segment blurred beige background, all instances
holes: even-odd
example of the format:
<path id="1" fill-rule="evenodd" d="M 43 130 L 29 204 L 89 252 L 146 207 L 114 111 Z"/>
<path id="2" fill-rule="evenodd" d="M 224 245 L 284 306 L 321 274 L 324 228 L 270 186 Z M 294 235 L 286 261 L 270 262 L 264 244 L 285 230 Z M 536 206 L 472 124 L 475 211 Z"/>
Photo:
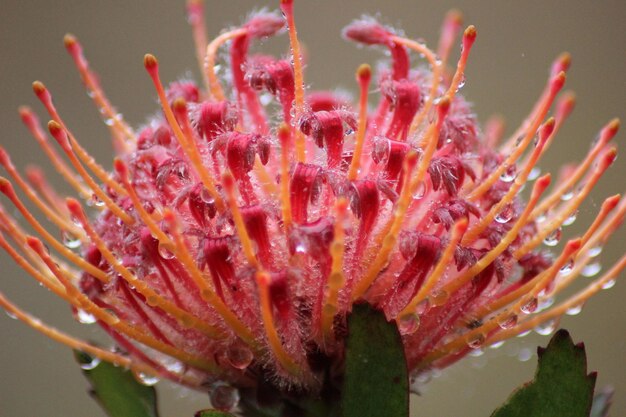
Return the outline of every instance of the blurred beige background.
<path id="1" fill-rule="evenodd" d="M 301 0 L 296 3 L 298 30 L 310 53 L 306 79 L 314 89 L 341 87 L 354 91 L 353 73 L 360 62 L 374 63 L 380 55 L 345 42 L 338 36 L 343 26 L 363 13 L 380 13 L 388 23 L 403 28 L 410 37 L 423 38 L 435 48 L 441 21 L 446 11 L 454 6 L 465 12 L 466 22 L 477 25 L 479 36 L 472 52 L 463 94 L 473 101 L 481 122 L 494 112 L 505 114 L 510 132 L 529 110 L 543 86 L 551 60 L 564 49 L 571 52 L 574 59 L 566 87 L 577 91 L 578 106 L 541 165 L 555 173 L 560 164 L 581 158 L 598 129 L 613 116 L 626 117 L 626 1 L 491 1 L 447 0 L 443 1 L 369 0 Z M 61 41 L 64 32 L 74 32 L 83 42 L 88 57 L 109 96 L 134 126 L 156 111 L 155 94 L 142 66 L 143 53 L 152 52 L 160 59 L 163 80 L 172 80 L 189 73 L 198 76 L 190 34 L 185 19 L 183 1 L 155 1 L 107 2 L 90 0 L 46 1 L 1 0 L 0 13 L 0 143 L 10 151 L 17 166 L 36 162 L 53 172 L 19 121 L 16 110 L 20 104 L 30 104 L 44 117 L 29 87 L 32 81 L 40 78 L 54 94 L 57 106 L 79 139 L 106 166 L 110 166 L 111 154 L 107 132 L 86 95 Z M 0 416 L 104 416 L 85 393 L 86 385 L 68 350 L 2 314 L 0 325 Z M 486 416 L 509 395 L 513 388 L 533 376 L 536 344 L 546 344 L 549 339 L 535 335 L 509 342 L 499 350 L 488 350 L 484 356 L 463 361 L 429 384 L 423 396 L 414 400 L 413 416 L 473 417 Z M 565 317 L 561 324 L 570 330 L 575 340 L 585 340 L 591 370 L 599 371 L 598 387 L 613 383 L 617 397 L 612 416 L 626 415 L 626 323 L 625 316 L 626 283 L 618 281 L 617 286 L 594 297 L 577 318 Z M 90 340 L 104 340 L 96 328 L 76 325 L 65 305 L 29 280 L 4 254 L 0 254 L 1 288 L 13 301 L 54 325 Z M 625 191 L 626 165 L 622 154 L 583 209 L 576 224 L 566 229 L 568 237 L 590 222 L 604 196 Z M 238 22 L 250 9 L 266 5 L 273 7 L 279 1 L 215 1 L 207 1 L 209 33 L 214 36 L 224 27 Z M 207 406 L 207 398 L 160 383 L 159 388 L 163 417 L 192 416 L 194 411 Z M 605 269 L 623 253 L 626 234 L 622 228 L 601 256 Z M 282 52 L 287 44 L 284 38 L 268 42 L 268 49 Z M 516 359 L 520 351 L 522 356 L 533 351 L 533 357 L 525 363 Z M 615 140 L 623 145 L 626 136 L 623 130 Z"/>

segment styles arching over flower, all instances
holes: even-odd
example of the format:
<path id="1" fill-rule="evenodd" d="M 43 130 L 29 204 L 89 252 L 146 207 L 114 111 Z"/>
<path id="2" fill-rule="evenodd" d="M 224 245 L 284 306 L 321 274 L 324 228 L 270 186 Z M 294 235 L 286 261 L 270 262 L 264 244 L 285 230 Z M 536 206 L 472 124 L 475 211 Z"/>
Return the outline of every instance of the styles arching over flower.
<path id="1" fill-rule="evenodd" d="M 0 295 L 0 304 L 10 314 L 57 341 L 132 370 L 139 376 L 165 378 L 211 393 L 214 405 L 228 410 L 236 405 L 237 389 L 249 390 L 270 383 L 276 391 L 325 392 L 342 380 L 347 316 L 355 303 L 366 302 L 385 313 L 402 334 L 408 368 L 414 376 L 450 365 L 474 349 L 500 342 L 556 320 L 614 282 L 626 264 L 626 255 L 575 293 L 542 310 L 581 274 L 590 275 L 599 249 L 619 227 L 626 212 L 626 203 L 617 195 L 606 198 L 584 234 L 569 239 L 557 253 L 546 250 L 561 241 L 562 227 L 572 222 L 580 205 L 615 159 L 618 119 L 607 122 L 581 161 L 558 178 L 539 174 L 538 163 L 574 107 L 573 95 L 562 91 L 571 59 L 564 53 L 553 62 L 544 90 L 526 118 L 509 138 L 503 138 L 502 121 L 494 118 L 481 128 L 460 91 L 477 31 L 472 25 L 463 30 L 459 12 L 446 15 L 437 49 L 432 49 L 368 18 L 357 19 L 343 30 L 344 39 L 388 50 L 391 63 L 374 74 L 366 63 L 357 69 L 358 100 L 351 104 L 344 96 L 305 88 L 302 54 L 296 30 L 293 0 L 280 1 L 281 13 L 263 11 L 207 42 L 202 1 L 189 0 L 187 8 L 204 82 L 181 80 L 163 86 L 156 57 L 147 53 L 143 62 L 159 98 L 162 112 L 137 131 L 127 124 L 107 99 L 75 36 L 67 35 L 64 43 L 89 93 L 109 129 L 117 155 L 111 173 L 91 157 L 54 106 L 51 93 L 37 80 L 32 87 L 50 118 L 45 131 L 32 109 L 20 107 L 22 120 L 58 172 L 77 193 L 67 198 L 56 193 L 38 168 L 30 168 L 22 175 L 2 148 L 0 162 L 7 174 L 0 179 L 0 245 L 26 273 L 70 304 L 78 321 L 98 323 L 119 347 L 114 351 L 100 348 L 48 326 Z M 285 32 L 290 37 L 291 55 L 283 58 L 248 53 L 250 43 Z M 218 74 L 216 67 L 224 49 L 228 50 L 228 74 Z M 461 52 L 456 64 L 447 61 L 460 36 Z M 37 234 L 29 235 L 16 219 L 15 212 Z M 30 212 L 27 202 L 41 213 Z"/>

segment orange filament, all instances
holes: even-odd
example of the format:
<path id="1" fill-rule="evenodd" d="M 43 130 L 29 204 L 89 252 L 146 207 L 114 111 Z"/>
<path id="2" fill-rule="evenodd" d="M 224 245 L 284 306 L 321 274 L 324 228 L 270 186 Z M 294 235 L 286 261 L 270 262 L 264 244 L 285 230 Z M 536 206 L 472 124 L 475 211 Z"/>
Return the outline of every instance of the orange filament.
<path id="1" fill-rule="evenodd" d="M 256 278 L 259 292 L 260 308 L 267 339 L 274 355 L 284 370 L 294 376 L 298 376 L 302 374 L 302 370 L 285 349 L 283 345 L 274 322 L 273 311 L 271 303 L 269 286 L 271 278 L 267 272 L 261 271 L 257 271 Z"/>
<path id="2" fill-rule="evenodd" d="M 0 245 L 6 252 L 18 265 L 39 282 L 60 297 L 69 301 L 69 298 L 65 292 L 65 288 L 50 276 L 50 274 L 45 274 L 36 269 L 33 265 L 33 262 L 30 262 L 23 257 L 7 242 L 2 233 L 0 233 Z M 43 264 L 40 258 L 35 255 L 26 244 L 26 238 L 24 238 L 22 250 L 36 258 L 39 264 Z"/>
<path id="3" fill-rule="evenodd" d="M 468 194 L 466 198 L 471 201 L 475 201 L 487 192 L 491 187 L 500 177 L 508 167 L 512 166 L 518 160 L 532 140 L 539 126 L 549 110 L 552 103 L 558 92 L 562 87 L 565 81 L 565 73 L 561 72 L 549 81 L 550 88 L 549 93 L 541 103 L 541 105 L 532 124 L 527 130 L 524 138 L 500 165 L 483 181 Z"/>
<path id="4" fill-rule="evenodd" d="M 65 152 L 75 169 L 91 189 L 96 197 L 116 216 L 129 225 L 134 223 L 134 219 L 126 213 L 99 187 L 82 165 L 76 156 L 66 132 L 60 124 L 53 120 L 48 123 L 49 131 L 57 141 Z M 125 191 L 119 183 L 115 182 L 121 193 L 120 194 L 124 195 Z"/>
<path id="5" fill-rule="evenodd" d="M 294 89 L 295 121 L 296 125 L 300 120 L 305 109 L 305 99 L 304 80 L 301 49 L 297 34 L 293 10 L 293 0 L 281 0 L 280 7 L 286 18 L 287 22 L 293 62 L 294 78 Z M 304 135 L 299 129 L 295 128 L 295 140 L 296 160 L 299 162 L 305 162 L 306 158 L 305 151 L 305 139 Z"/>
<path id="6" fill-rule="evenodd" d="M 91 69 L 82 51 L 82 47 L 75 36 L 71 34 L 65 34 L 64 41 L 66 48 L 72 57 L 84 84 L 88 91 L 90 96 L 102 114 L 107 120 L 108 125 L 110 122 L 110 127 L 115 136 L 121 139 L 123 137 L 133 142 L 138 140 L 129 125 L 125 123 L 121 116 L 110 103 L 99 84 L 95 75 Z M 122 140 L 118 143 L 122 146 L 122 149 L 129 150 L 128 144 Z"/>
<path id="7" fill-rule="evenodd" d="M 215 67 L 217 52 L 222 45 L 228 41 L 243 35 L 246 35 L 248 31 L 244 28 L 240 28 L 223 33 L 213 40 L 210 43 L 206 49 L 206 58 L 204 68 L 208 82 L 210 93 L 216 101 L 221 101 L 225 100 L 225 96 L 215 71 Z"/>
<path id="8" fill-rule="evenodd" d="M 352 300 L 355 301 L 362 297 L 388 262 L 390 253 L 396 244 L 397 238 L 399 233 L 411 200 L 411 190 L 413 182 L 410 180 L 410 176 L 417 164 L 418 156 L 417 152 L 411 149 L 405 158 L 403 170 L 403 177 L 406 179 L 404 183 L 394 211 L 390 226 L 388 230 L 384 230 L 377 238 L 382 238 L 382 246 L 375 245 L 377 252 L 376 257 L 363 276 L 357 283 L 353 291 Z"/>
<path id="9" fill-rule="evenodd" d="M 192 32 L 195 48 L 195 52 L 201 74 L 202 74 L 204 84 L 208 92 L 210 84 L 204 68 L 205 56 L 207 49 L 208 42 L 206 36 L 206 24 L 204 16 L 204 0 L 187 0 L 187 7 L 188 21 L 192 28 Z"/>
<path id="10" fill-rule="evenodd" d="M 543 225 L 533 238 L 524 243 L 524 245 L 515 251 L 514 256 L 518 259 L 540 244 L 547 236 L 561 226 L 566 219 L 571 216 L 582 203 L 588 195 L 615 158 L 617 152 L 615 148 L 611 148 L 605 152 L 599 164 L 593 172 L 590 177 L 576 196 L 566 203 L 559 212 L 545 221 L 548 224 Z"/>
<path id="11" fill-rule="evenodd" d="M 264 191 L 266 195 L 270 195 L 275 198 L 279 191 L 271 176 L 264 165 L 262 164 L 258 155 L 256 155 L 253 169 L 257 176 L 260 184 Z"/>
<path id="12" fill-rule="evenodd" d="M 42 170 L 38 166 L 27 165 L 25 169 L 25 173 L 28 181 L 33 188 L 40 194 L 41 194 L 50 206 L 53 209 L 60 215 L 69 219 L 67 211 L 65 207 L 62 203 L 62 198 L 58 195 L 54 189 L 47 181 Z"/>
<path id="13" fill-rule="evenodd" d="M 517 176 L 507 192 L 499 201 L 490 208 L 489 212 L 470 228 L 463 238 L 462 244 L 466 246 L 475 241 L 501 211 L 508 205 L 512 203 L 522 186 L 526 184 L 527 179 L 533 168 L 545 150 L 545 146 L 547 142 L 555 133 L 555 122 L 554 118 L 550 118 L 540 129 L 539 140 L 525 166 Z"/>
<path id="14" fill-rule="evenodd" d="M 4 178 L 0 177 L 0 191 L 8 197 L 24 218 L 38 234 L 44 238 L 48 244 L 75 265 L 96 278 L 105 283 L 109 281 L 109 277 L 100 269 L 94 266 L 67 248 L 60 242 L 53 237 L 35 218 L 29 210 L 22 203 L 17 196 L 10 182 Z"/>
<path id="15" fill-rule="evenodd" d="M 588 153 L 584 160 L 572 174 L 568 176 L 567 180 L 562 183 L 548 196 L 541 202 L 531 215 L 531 219 L 534 219 L 549 209 L 565 194 L 572 189 L 574 185 L 592 165 L 597 159 L 597 157 L 605 146 L 615 135 L 619 129 L 620 123 L 619 119 L 615 118 L 605 125 L 601 131 L 597 142 Z"/>
<path id="16" fill-rule="evenodd" d="M 357 79 L 360 89 L 359 114 L 358 125 L 354 151 L 347 176 L 348 181 L 352 181 L 356 180 L 358 173 L 362 152 L 367 126 L 367 114 L 368 90 L 371 79 L 371 67 L 366 64 L 362 64 L 357 71 Z"/>
<path id="17" fill-rule="evenodd" d="M 252 242 L 249 236 L 240 210 L 237 201 L 235 193 L 235 184 L 234 179 L 230 173 L 224 173 L 222 179 L 222 183 L 226 192 L 228 205 L 233 219 L 234 224 L 242 246 L 243 252 L 250 265 L 255 268 L 257 268 L 259 264 L 254 251 Z"/>
<path id="18" fill-rule="evenodd" d="M 539 325 L 562 316 L 568 310 L 573 307 L 580 306 L 603 288 L 608 283 L 617 278 L 626 266 L 626 254 L 608 271 L 600 278 L 591 283 L 585 288 L 558 305 L 546 311 L 540 313 L 520 323 L 513 328 L 504 330 L 495 334 L 486 341 L 490 344 L 510 338 L 516 335 L 527 331 Z"/>
<path id="19" fill-rule="evenodd" d="M 515 223 L 498 244 L 487 253 L 471 267 L 443 287 L 442 291 L 449 295 L 456 291 L 491 264 L 496 258 L 510 246 L 526 223 L 529 215 L 543 193 L 549 184 L 550 180 L 549 174 L 538 179 L 534 185 L 529 202 Z"/>
<path id="20" fill-rule="evenodd" d="M 81 351 L 99 359 L 130 370 L 136 373 L 143 373 L 149 375 L 160 376 L 159 371 L 151 366 L 143 363 L 134 361 L 128 357 L 103 349 L 71 336 L 45 324 L 39 319 L 25 312 L 13 304 L 0 293 L 0 306 L 12 315 L 29 326 L 53 340 L 69 347 L 72 349 Z M 189 376 L 182 374 L 176 374 L 176 377 L 182 382 L 190 386 L 199 386 L 201 381 Z"/>
<path id="21" fill-rule="evenodd" d="M 440 281 L 453 258 L 455 250 L 468 225 L 468 218 L 462 218 L 455 223 L 452 229 L 450 239 L 434 269 L 417 293 L 401 312 L 398 314 L 397 319 L 414 313 L 419 303 L 423 301 L 430 292 L 433 287 Z"/>
<path id="22" fill-rule="evenodd" d="M 173 132 L 188 158 L 189 158 L 197 172 L 203 184 L 215 202 L 218 212 L 222 213 L 224 210 L 224 205 L 222 200 L 209 173 L 202 163 L 201 157 L 197 149 L 192 134 L 188 137 L 183 133 L 170 106 L 158 73 L 158 63 L 157 58 L 150 54 L 146 54 L 144 58 L 144 65 L 152 80 L 160 100 L 165 117 Z M 183 99 L 180 99 L 175 102 L 181 113 L 186 115 L 186 111 L 182 112 L 182 107 L 187 107 Z M 188 123 L 183 123 L 184 127 Z"/>
<path id="23" fill-rule="evenodd" d="M 550 94 L 551 87 L 549 82 L 548 82 L 541 94 L 539 99 L 534 105 L 529 115 L 501 148 L 501 152 L 506 152 L 510 150 L 518 139 L 526 130 L 531 123 L 541 111 L 542 104 Z M 565 51 L 557 57 L 553 63 L 550 74 L 550 78 L 556 75 L 561 71 L 565 73 L 567 72 L 571 64 L 571 55 Z"/>
<path id="24" fill-rule="evenodd" d="M 145 297 L 149 304 L 156 306 L 169 314 L 185 327 L 197 330 L 209 337 L 213 338 L 217 336 L 219 332 L 216 328 L 208 324 L 161 296 L 155 291 L 145 282 L 136 277 L 129 269 L 122 265 L 117 256 L 112 253 L 88 221 L 78 201 L 68 197 L 67 202 L 68 208 L 81 224 L 89 237 L 107 261 L 120 276 L 137 290 L 141 295 Z"/>
<path id="25" fill-rule="evenodd" d="M 325 343 L 331 342 L 332 336 L 332 331 L 333 319 L 338 309 L 338 301 L 339 293 L 345 282 L 345 277 L 343 271 L 343 262 L 345 249 L 344 240 L 345 236 L 344 225 L 348 203 L 345 198 L 341 197 L 337 201 L 335 207 L 335 214 L 334 237 L 329 249 L 332 260 L 331 269 L 327 282 L 327 290 L 321 313 L 321 334 Z"/>
<path id="26" fill-rule="evenodd" d="M 119 159 L 114 159 L 114 169 L 118 174 L 122 183 L 125 188 L 132 203 L 137 212 L 138 215 L 142 221 L 148 228 L 153 236 L 162 243 L 172 245 L 172 242 L 156 223 L 152 215 L 147 212 L 143 205 L 141 200 L 137 194 L 135 188 L 130 183 L 128 176 L 128 170 L 124 162 Z"/>
<path id="27" fill-rule="evenodd" d="M 465 30 L 463 35 L 461 56 L 458 61 L 456 70 L 446 94 L 452 100 L 459 88 L 463 79 L 470 51 L 476 38 L 477 34 L 476 28 L 472 25 L 470 25 Z"/>
<path id="28" fill-rule="evenodd" d="M 168 223 L 170 232 L 174 242 L 174 253 L 178 261 L 182 263 L 200 290 L 202 298 L 214 308 L 222 317 L 228 325 L 242 340 L 253 348 L 258 349 L 257 344 L 251 331 L 246 327 L 217 295 L 209 285 L 206 279 L 198 268 L 191 254 L 188 249 L 183 237 L 179 231 L 176 222 L 174 213 L 168 209 L 164 214 L 164 220 Z"/>
<path id="29" fill-rule="evenodd" d="M 33 90 L 49 113 L 54 122 L 61 126 L 65 134 L 68 138 L 72 149 L 84 164 L 95 174 L 98 179 L 111 188 L 118 194 L 124 195 L 123 189 L 115 180 L 111 178 L 110 174 L 96 162 L 94 158 L 83 148 L 70 131 L 58 113 L 52 101 L 52 97 L 42 82 L 36 81 L 33 84 Z"/>
<path id="30" fill-rule="evenodd" d="M 282 217 L 285 231 L 289 231 L 292 221 L 289 184 L 289 165 L 290 161 L 289 146 L 291 132 L 288 126 L 283 122 L 278 129 L 278 136 L 281 146 L 281 160 L 280 183 L 280 198 L 282 213 Z"/>
<path id="31" fill-rule="evenodd" d="M 503 318 L 509 317 L 512 314 L 517 314 L 521 312 L 521 307 L 527 302 L 527 298 L 519 299 L 513 306 L 494 317 L 491 318 L 479 327 L 471 330 L 449 342 L 426 356 L 424 362 L 431 362 L 445 355 L 456 352 L 467 346 L 468 342 L 484 336 L 499 328 L 499 324 Z M 579 239 L 568 242 L 560 258 L 547 270 L 542 274 L 543 278 L 530 292 L 530 297 L 536 297 L 540 291 L 544 289 L 555 277 L 563 265 L 569 260 L 573 253 L 579 250 L 581 243 Z"/>
<path id="32" fill-rule="evenodd" d="M 91 194 L 86 186 L 74 174 L 64 161 L 50 144 L 40 124 L 38 119 L 31 109 L 23 105 L 19 110 L 22 120 L 32 135 L 44 151 L 56 170 L 76 192 L 86 199 L 91 198 Z"/>
<path id="33" fill-rule="evenodd" d="M 215 369 L 214 364 L 202 358 L 196 357 L 170 345 L 155 339 L 151 336 L 146 334 L 98 306 L 69 282 L 62 272 L 58 269 L 52 260 L 47 254 L 43 245 L 39 239 L 31 237 L 28 240 L 28 244 L 41 258 L 46 264 L 50 270 L 64 286 L 67 294 L 73 301 L 70 301 L 77 307 L 82 309 L 108 325 L 136 340 L 146 345 L 191 365 L 199 369 L 210 371 Z"/>
<path id="34" fill-rule="evenodd" d="M 74 237 L 83 241 L 85 237 L 83 231 L 78 228 L 66 218 L 64 218 L 58 214 L 43 201 L 41 199 L 33 188 L 25 181 L 23 179 L 12 163 L 8 154 L 1 146 L 0 148 L 0 163 L 11 176 L 16 184 L 20 187 L 27 196 L 35 205 L 39 209 L 43 212 L 47 219 L 60 229 L 69 233 Z"/>

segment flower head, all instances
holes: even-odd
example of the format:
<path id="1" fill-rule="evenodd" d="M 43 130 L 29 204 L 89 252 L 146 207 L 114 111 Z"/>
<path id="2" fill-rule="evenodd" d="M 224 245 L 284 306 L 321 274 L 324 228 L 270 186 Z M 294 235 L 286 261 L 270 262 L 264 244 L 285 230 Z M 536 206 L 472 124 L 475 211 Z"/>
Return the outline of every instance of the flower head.
<path id="1" fill-rule="evenodd" d="M 89 156 L 55 109 L 50 92 L 40 81 L 32 87 L 51 118 L 46 130 L 59 146 L 52 145 L 31 109 L 19 110 L 24 122 L 58 171 L 77 192 L 77 198 L 61 199 L 37 170 L 29 170 L 26 182 L 2 149 L 0 159 L 11 180 L 0 178 L 0 189 L 40 237 L 26 235 L 7 209 L 1 208 L 1 246 L 32 276 L 72 305 L 79 320 L 99 323 L 124 353 L 111 353 L 45 327 L 1 296 L 2 307 L 55 339 L 140 372 L 168 378 L 193 387 L 212 387 L 215 401 L 234 392 L 223 385 L 246 388 L 270 380 L 279 390 L 294 387 L 317 392 L 323 383 L 341 378 L 346 317 L 355 303 L 366 301 L 384 312 L 402 334 L 408 366 L 415 374 L 450 364 L 476 348 L 503 340 L 556 318 L 614 280 L 624 266 L 625 258 L 579 293 L 542 312 L 540 302 L 556 295 L 592 262 L 594 248 L 605 242 L 623 219 L 626 206 L 617 195 L 607 198 L 586 233 L 567 242 L 560 253 L 550 254 L 539 247 L 556 245 L 565 226 L 617 154 L 610 142 L 620 124 L 615 120 L 605 125 L 585 159 L 548 190 L 551 174 L 537 178 L 537 163 L 572 110 L 573 96 L 561 93 L 570 57 L 563 54 L 554 62 L 544 92 L 518 131 L 505 141 L 497 119 L 482 129 L 458 90 L 465 84 L 464 72 L 477 31 L 470 25 L 462 34 L 462 52 L 454 70 L 448 69 L 448 54 L 461 30 L 460 16 L 452 12 L 444 22 L 442 40 L 436 52 L 367 17 L 353 22 L 343 32 L 345 39 L 390 50 L 391 65 L 375 75 L 367 64 L 356 70 L 359 98 L 353 105 L 331 93 L 306 91 L 292 2 L 282 1 L 281 14 L 262 11 L 208 43 L 204 39 L 202 3 L 190 1 L 188 9 L 206 85 L 183 80 L 162 86 L 157 58 L 146 54 L 144 64 L 159 97 L 162 113 L 135 132 L 110 105 L 73 35 L 66 36 L 65 45 L 111 131 L 117 154 L 110 173 Z M 248 53 L 250 42 L 285 31 L 290 37 L 292 56 L 284 59 Z M 48 232 L 25 206 L 15 188 L 20 188 L 60 233 Z M 229 77 L 220 77 L 215 69 L 220 48 L 229 46 Z M 374 87 L 380 91 L 375 109 L 369 107 Z M 414 54 L 423 56 L 425 63 L 412 64 Z M 525 186 L 531 191 L 526 199 L 519 194 Z"/>

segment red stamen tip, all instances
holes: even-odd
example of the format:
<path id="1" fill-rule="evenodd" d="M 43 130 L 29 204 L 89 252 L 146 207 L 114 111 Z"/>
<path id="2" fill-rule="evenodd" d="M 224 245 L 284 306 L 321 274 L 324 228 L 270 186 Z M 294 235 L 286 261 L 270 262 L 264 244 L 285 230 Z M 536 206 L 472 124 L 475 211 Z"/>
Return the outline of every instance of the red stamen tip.
<path id="1" fill-rule="evenodd" d="M 66 205 L 70 213 L 74 216 L 79 220 L 82 221 L 84 218 L 84 213 L 80 204 L 76 199 L 72 198 L 67 198 L 66 201 Z"/>
<path id="2" fill-rule="evenodd" d="M 62 126 L 57 122 L 52 120 L 48 122 L 48 129 L 50 133 L 64 150 L 68 150 L 71 148 L 68 137 Z"/>
<path id="3" fill-rule="evenodd" d="M 48 92 L 45 86 L 42 82 L 38 81 L 34 81 L 32 85 L 33 90 L 36 95 L 40 98 L 41 98 L 47 94 Z"/>
<path id="4" fill-rule="evenodd" d="M 70 50 L 77 46 L 78 39 L 77 41 L 77 39 L 73 34 L 69 33 L 65 35 L 63 39 L 65 47 L 69 50 Z"/>
<path id="5" fill-rule="evenodd" d="M 473 25 L 469 25 L 465 30 L 463 36 L 463 45 L 464 47 L 468 47 L 472 45 L 476 38 L 477 34 L 477 30 L 475 26 Z"/>
<path id="6" fill-rule="evenodd" d="M 144 59 L 144 67 L 150 72 L 152 72 L 158 70 L 158 61 L 156 57 L 154 55 L 150 54 L 145 54 Z"/>
<path id="7" fill-rule="evenodd" d="M 361 83 L 367 83 L 370 81 L 371 77 L 371 66 L 368 64 L 361 64 L 357 70 L 357 81 Z"/>

